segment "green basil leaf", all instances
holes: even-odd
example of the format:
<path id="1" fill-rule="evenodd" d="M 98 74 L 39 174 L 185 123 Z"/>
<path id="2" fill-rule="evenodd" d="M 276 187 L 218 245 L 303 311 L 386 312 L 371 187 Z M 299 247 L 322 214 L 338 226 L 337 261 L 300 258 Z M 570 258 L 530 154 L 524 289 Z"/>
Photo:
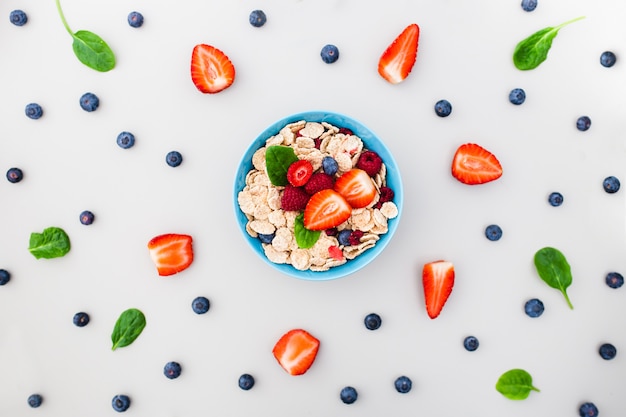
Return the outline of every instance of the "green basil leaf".
<path id="1" fill-rule="evenodd" d="M 572 282 L 572 277 L 570 265 L 564 255 L 557 249 L 550 247 L 544 247 L 535 253 L 534 258 L 534 263 L 537 271 L 542 280 L 551 287 L 559 290 L 563 295 L 570 308 L 573 309 L 573 306 L 568 296 L 566 291 Z"/>
<path id="2" fill-rule="evenodd" d="M 295 219 L 294 224 L 294 233 L 297 244 L 299 248 L 306 249 L 310 248 L 315 245 L 319 238 L 322 231 L 312 231 L 305 228 L 303 220 L 304 216 L 301 212 Z"/>
<path id="3" fill-rule="evenodd" d="M 78 59 L 87 66 L 95 70 L 102 72 L 107 72 L 115 67 L 115 57 L 111 49 L 105 41 L 97 35 L 89 31 L 81 30 L 73 34 L 73 50 Z"/>
<path id="4" fill-rule="evenodd" d="M 569 24 L 584 18 L 580 17 L 566 22 L 556 27 L 547 27 L 536 32 L 518 43 L 515 48 L 513 55 L 514 66 L 521 70 L 531 70 L 537 67 L 546 60 L 554 39 L 557 35 L 560 29 Z"/>
<path id="5" fill-rule="evenodd" d="M 512 369 L 501 375 L 496 384 L 496 390 L 506 397 L 512 400 L 523 400 L 527 398 L 531 391 L 541 392 L 541 391 L 532 385 L 532 377 L 527 371 L 520 369 Z"/>
<path id="6" fill-rule="evenodd" d="M 276 186 L 284 186 L 288 184 L 287 173 L 289 166 L 298 159 L 293 148 L 286 146 L 275 145 L 267 147 L 265 155 L 267 174 L 272 184 Z"/>
<path id="7" fill-rule="evenodd" d="M 48 227 L 41 233 L 31 232 L 29 243 L 29 252 L 34 255 L 36 259 L 44 258 L 48 259 L 61 257 L 68 253 L 71 247 L 69 237 L 63 229 L 56 227 Z"/>
<path id="8" fill-rule="evenodd" d="M 134 342 L 142 332 L 146 324 L 146 320 L 144 315 L 139 309 L 131 308 L 122 312 L 115 325 L 111 336 L 112 344 L 113 342 L 112 350 L 127 346 Z"/>

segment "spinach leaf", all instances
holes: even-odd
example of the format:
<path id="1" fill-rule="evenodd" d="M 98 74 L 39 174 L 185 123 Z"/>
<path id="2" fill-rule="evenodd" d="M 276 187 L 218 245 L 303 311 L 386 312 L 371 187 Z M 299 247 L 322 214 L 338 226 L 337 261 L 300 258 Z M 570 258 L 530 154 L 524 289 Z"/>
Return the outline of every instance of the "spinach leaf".
<path id="1" fill-rule="evenodd" d="M 547 27 L 536 32 L 520 42 L 516 45 L 513 55 L 514 65 L 520 70 L 531 70 L 537 67 L 546 60 L 553 41 L 560 29 L 569 24 L 584 18 L 584 16 L 563 23 L 555 27 Z"/>
<path id="2" fill-rule="evenodd" d="M 41 233 L 31 232 L 29 243 L 29 252 L 34 255 L 36 259 L 44 258 L 48 259 L 61 257 L 68 253 L 71 247 L 69 237 L 63 229 L 56 227 L 48 227 Z"/>
<path id="3" fill-rule="evenodd" d="M 290 165 L 298 159 L 293 148 L 286 146 L 274 145 L 268 147 L 265 154 L 267 174 L 272 184 L 276 186 L 284 186 L 288 184 L 287 176 L 287 172 Z"/>
<path id="4" fill-rule="evenodd" d="M 113 342 L 112 350 L 127 346 L 134 342 L 143 330 L 146 324 L 146 320 L 144 315 L 139 309 L 131 308 L 122 312 L 115 325 L 111 336 L 112 344 Z"/>
<path id="5" fill-rule="evenodd" d="M 500 376 L 496 384 L 496 390 L 506 397 L 512 400 L 523 400 L 527 398 L 531 391 L 540 392 L 541 391 L 532 385 L 532 377 L 527 371 L 520 369 L 511 369 Z"/>
<path id="6" fill-rule="evenodd" d="M 311 231 L 305 228 L 303 220 L 304 216 L 301 212 L 295 219 L 294 224 L 294 233 L 297 244 L 299 248 L 306 249 L 311 248 L 318 241 L 321 231 Z"/>
<path id="7" fill-rule="evenodd" d="M 544 247 L 535 253 L 534 259 L 534 263 L 537 271 L 542 280 L 547 283 L 550 287 L 557 289 L 564 295 L 566 301 L 572 310 L 573 306 L 565 290 L 572 284 L 572 277 L 570 265 L 563 254 L 557 249 L 550 247 Z"/>
<path id="8" fill-rule="evenodd" d="M 97 35 L 91 32 L 84 30 L 80 30 L 75 33 L 70 29 L 62 11 L 59 0 L 56 0 L 57 9 L 64 26 L 73 39 L 72 46 L 74 53 L 80 62 L 93 69 L 102 72 L 106 72 L 114 68 L 116 63 L 114 54 L 111 49 L 105 41 Z"/>

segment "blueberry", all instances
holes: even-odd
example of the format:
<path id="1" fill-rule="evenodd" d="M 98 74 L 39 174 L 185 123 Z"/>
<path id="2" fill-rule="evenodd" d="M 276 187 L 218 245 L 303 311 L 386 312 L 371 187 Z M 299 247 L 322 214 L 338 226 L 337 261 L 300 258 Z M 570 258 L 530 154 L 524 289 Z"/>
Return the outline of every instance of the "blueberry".
<path id="1" fill-rule="evenodd" d="M 525 102 L 526 96 L 525 92 L 523 89 L 519 88 L 515 88 L 509 92 L 509 100 L 512 104 L 516 105 L 520 105 Z"/>
<path id="2" fill-rule="evenodd" d="M 252 26 L 256 27 L 260 27 L 264 25 L 266 23 L 267 19 L 266 14 L 261 10 L 254 10 L 250 13 L 249 18 L 249 22 Z"/>
<path id="3" fill-rule="evenodd" d="M 437 101 L 434 107 L 435 112 L 438 116 L 442 117 L 446 117 L 450 115 L 452 110 L 452 108 L 451 103 L 447 100 L 444 99 Z"/>
<path id="4" fill-rule="evenodd" d="M 322 59 L 325 63 L 329 64 L 333 63 L 337 61 L 339 57 L 339 52 L 338 48 L 334 45 L 330 44 L 326 44 L 322 49 L 320 54 Z"/>
<path id="5" fill-rule="evenodd" d="M 522 0 L 521 5 L 522 9 L 525 11 L 530 12 L 534 10 L 537 6 L 537 0 Z"/>
<path id="6" fill-rule="evenodd" d="M 485 230 L 485 235 L 487 239 L 491 241 L 495 241 L 499 240 L 502 236 L 502 230 L 500 226 L 494 224 L 488 225 Z"/>
<path id="7" fill-rule="evenodd" d="M 346 246 L 350 246 L 350 242 L 349 239 L 351 235 L 352 231 L 348 229 L 342 229 L 337 235 L 337 239 L 340 245 Z"/>
<path id="8" fill-rule="evenodd" d="M 598 415 L 598 410 L 594 403 L 588 402 L 581 404 L 580 408 L 579 409 L 579 416 L 582 417 L 597 417 Z"/>
<path id="9" fill-rule="evenodd" d="M 41 106 L 39 104 L 35 103 L 30 103 L 25 106 L 25 112 L 26 116 L 32 119 L 38 119 L 43 115 L 43 111 Z"/>
<path id="10" fill-rule="evenodd" d="M 119 412 L 123 412 L 127 410 L 130 406 L 131 402 L 130 398 L 127 395 L 121 394 L 117 395 L 115 395 L 112 400 L 112 406 L 115 411 Z"/>
<path id="11" fill-rule="evenodd" d="M 610 360 L 616 357 L 617 351 L 615 346 L 609 343 L 603 343 L 599 348 L 599 353 L 602 358 L 606 360 Z"/>
<path id="12" fill-rule="evenodd" d="M 87 210 L 84 211 L 79 214 L 80 224 L 86 225 L 90 225 L 94 222 L 95 216 L 91 211 Z"/>
<path id="13" fill-rule="evenodd" d="M 552 192 L 548 197 L 548 201 L 551 206 L 555 207 L 560 206 L 563 202 L 563 196 L 561 193 L 557 192 Z"/>
<path id="14" fill-rule="evenodd" d="M 171 361 L 173 362 L 168 362 L 164 367 L 163 371 L 165 376 L 169 379 L 174 379 L 178 378 L 181 374 L 182 369 L 180 364 L 177 362 Z"/>
<path id="15" fill-rule="evenodd" d="M 394 385 L 396 389 L 399 393 L 407 393 L 411 390 L 412 386 L 412 382 L 410 378 L 406 376 L 400 376 L 395 380 Z"/>
<path id="16" fill-rule="evenodd" d="M 582 116 L 577 119 L 576 125 L 577 129 L 581 131 L 585 131 L 589 129 L 591 124 L 591 119 L 587 116 Z"/>
<path id="17" fill-rule="evenodd" d="M 38 408 L 36 407 L 42 406 L 41 405 L 43 401 L 43 397 L 39 394 L 33 394 L 29 396 L 27 401 L 29 406 L 33 408 Z"/>
<path id="18" fill-rule="evenodd" d="M 538 317 L 542 315 L 544 311 L 544 305 L 541 300 L 535 298 L 528 300 L 525 304 L 525 312 L 529 317 L 534 318 Z"/>
<path id="19" fill-rule="evenodd" d="M 84 94 L 83 94 L 80 99 L 80 105 L 82 109 L 88 112 L 92 112 L 96 110 L 98 108 L 99 104 L 99 99 L 95 94 L 88 92 Z"/>
<path id="20" fill-rule="evenodd" d="M 0 269 L 0 286 L 7 284 L 10 281 L 11 275 L 9 272 L 4 269 Z"/>
<path id="21" fill-rule="evenodd" d="M 128 15 L 127 19 L 128 23 L 131 27 L 138 28 L 142 26 L 144 21 L 144 17 L 141 13 L 136 11 L 131 11 Z"/>
<path id="22" fill-rule="evenodd" d="M 192 307 L 193 311 L 197 314 L 204 314 L 209 311 L 210 306 L 210 302 L 207 297 L 201 296 L 200 296 L 195 298 L 192 302 Z"/>
<path id="23" fill-rule="evenodd" d="M 624 278 L 620 273 L 616 272 L 611 272 L 606 275 L 606 276 L 605 280 L 607 285 L 611 288 L 617 289 L 617 288 L 621 287 L 624 283 Z"/>
<path id="24" fill-rule="evenodd" d="M 611 194 L 615 193 L 619 190 L 620 186 L 620 181 L 614 176 L 608 176 L 610 177 L 606 177 L 603 181 L 603 187 L 606 192 Z"/>
<path id="25" fill-rule="evenodd" d="M 26 14 L 24 11 L 20 10 L 13 10 L 10 14 L 10 22 L 17 26 L 22 26 L 27 23 L 28 19 Z"/>
<path id="26" fill-rule="evenodd" d="M 325 173 L 332 176 L 336 174 L 338 170 L 338 164 L 336 160 L 332 157 L 330 156 L 325 156 L 322 161 L 322 166 L 324 173 Z"/>
<path id="27" fill-rule="evenodd" d="M 83 312 L 77 312 L 73 317 L 73 324 L 77 326 L 78 327 L 82 327 L 86 326 L 89 322 L 90 321 L 90 317 L 87 313 Z"/>
<path id="28" fill-rule="evenodd" d="M 364 319 L 364 323 L 366 328 L 370 330 L 374 330 L 378 329 L 381 325 L 382 324 L 382 320 L 380 316 L 378 314 L 374 313 L 369 313 Z"/>
<path id="29" fill-rule="evenodd" d="M 183 159 L 183 158 L 180 152 L 176 151 L 170 151 L 166 156 L 166 161 L 169 166 L 173 167 L 177 167 L 182 163 Z"/>
<path id="30" fill-rule="evenodd" d="M 255 382 L 254 378 L 252 375 L 248 374 L 242 374 L 239 378 L 238 383 L 239 387 L 243 390 L 249 390 L 254 386 Z"/>
<path id="31" fill-rule="evenodd" d="M 342 402 L 346 404 L 350 404 L 354 403 L 357 399 L 358 395 L 356 389 L 350 386 L 345 386 L 340 392 L 340 398 Z"/>
<path id="32" fill-rule="evenodd" d="M 273 240 L 275 236 L 275 233 L 270 233 L 272 234 L 258 234 L 257 236 L 259 240 L 263 243 L 270 244 Z"/>
<path id="33" fill-rule="evenodd" d="M 609 51 L 606 51 L 602 53 L 600 57 L 600 61 L 601 65 L 608 68 L 608 67 L 612 67 L 616 62 L 616 56 L 613 52 Z"/>
<path id="34" fill-rule="evenodd" d="M 23 178 L 23 173 L 21 169 L 13 167 L 14 168 L 11 168 L 7 171 L 6 176 L 7 180 L 12 183 L 16 183 L 20 182 Z"/>
<path id="35" fill-rule="evenodd" d="M 474 336 L 468 336 L 464 339 L 463 344 L 466 350 L 471 352 L 477 350 L 478 346 L 479 348 L 479 343 L 478 339 Z"/>
<path id="36" fill-rule="evenodd" d="M 127 149 L 133 146 L 135 142 L 135 136 L 131 133 L 126 131 L 122 131 L 124 132 L 119 133 L 116 140 L 119 147 L 124 148 L 122 149 Z"/>

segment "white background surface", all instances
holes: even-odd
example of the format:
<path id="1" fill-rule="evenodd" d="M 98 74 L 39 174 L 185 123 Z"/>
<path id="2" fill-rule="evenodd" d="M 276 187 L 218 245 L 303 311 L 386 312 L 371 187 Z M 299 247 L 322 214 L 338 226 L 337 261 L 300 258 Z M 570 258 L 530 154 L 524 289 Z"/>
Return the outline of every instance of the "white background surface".
<path id="1" fill-rule="evenodd" d="M 112 396 L 124 392 L 133 400 L 128 416 L 248 415 L 371 416 L 394 413 L 442 416 L 577 416 L 579 403 L 593 400 L 604 417 L 624 415 L 625 289 L 611 290 L 603 281 L 608 271 L 626 272 L 624 190 L 612 195 L 603 192 L 602 179 L 611 174 L 626 182 L 624 49 L 626 5 L 621 1 L 541 0 L 535 12 L 523 12 L 518 1 L 212 1 L 149 2 L 63 0 L 62 5 L 72 30 L 87 29 L 103 37 L 117 55 L 116 69 L 101 74 L 78 63 L 52 0 L 13 0 L 0 3 L 0 171 L 19 166 L 26 175 L 20 184 L 0 180 L 0 266 L 13 274 L 10 283 L 0 288 L 0 415 L 113 416 Z M 232 185 L 239 158 L 258 133 L 287 114 L 325 109 L 347 114 L 364 123 L 384 140 L 397 160 L 404 180 L 405 202 L 400 228 L 381 256 L 357 274 L 331 282 L 308 282 L 281 275 L 255 257 L 240 234 L 233 212 Z M 199 94 L 189 78 L 189 62 L 193 45 L 207 42 L 225 51 L 238 70 L 234 86 L 216 95 Z M 497 182 L 471 188 L 458 182 L 448 173 L 455 148 L 471 140 L 497 154 L 505 173 Z M 381 79 L 376 70 L 379 55 L 406 25 L 415 22 L 422 28 L 417 63 L 407 81 L 394 86 Z M 196 257 L 191 268 L 172 278 L 158 278 L 145 246 L 152 236 L 168 232 L 192 234 Z M 315 363 L 304 376 L 289 377 L 272 358 L 272 346 L 285 331 L 305 327 L 323 343 Z M 441 258 L 454 262 L 457 275 L 454 290 L 440 317 L 431 321 L 425 313 L 420 278 L 422 264 Z M 583 15 L 587 18 L 561 30 L 545 63 L 529 73 L 516 70 L 510 59 L 516 43 L 535 31 Z M 540 281 L 531 262 L 535 251 L 547 245 L 558 247 L 571 263 L 574 281 L 568 292 L 575 309 L 569 310 L 561 295 Z M 38 261 L 27 251 L 29 234 L 52 225 L 65 228 L 74 246 L 66 258 Z M 142 309 L 149 323 L 133 345 L 111 352 L 109 337 L 119 313 L 129 307 Z M 493 388 L 500 374 L 518 366 L 530 372 L 541 391 L 520 402 L 506 399 Z M 526 317 L 523 303 L 534 296 L 543 300 L 547 310 L 538 320 Z M 89 91 L 100 97 L 98 111 L 86 114 L 78 105 L 79 96 Z M 202 317 L 191 312 L 191 301 L 201 294 L 211 299 L 211 311 Z M 324 65 L 318 53 L 327 42 L 339 46 L 338 62 Z M 181 363 L 184 373 L 174 381 L 163 377 L 163 365 L 172 359 Z M 265 10 L 269 20 L 262 29 L 250 26 L 247 15 L 256 7 Z M 348 384 L 359 390 L 358 401 L 349 407 L 339 400 L 339 390 Z M 123 129 L 135 133 L 137 145 L 125 151 L 114 142 Z M 413 379 L 413 391 L 398 395 L 392 383 L 401 374 Z M 30 22 L 18 28 L 7 20 L 11 9 L 25 9 Z M 606 341 L 619 349 L 614 361 L 602 361 L 596 349 Z M 361 323 L 370 312 L 380 313 L 384 325 L 373 333 Z M 438 118 L 432 108 L 443 97 L 453 104 L 451 117 Z M 488 242 L 483 229 L 495 222 L 505 231 L 500 242 Z M 45 115 L 35 122 L 24 115 L 25 104 L 41 103 Z M 508 102 L 509 90 L 524 87 L 528 99 L 519 107 Z M 145 26 L 134 30 L 125 20 L 132 9 L 144 13 Z M 252 373 L 258 383 L 248 392 L 236 385 L 241 373 Z M 619 56 L 614 68 L 602 68 L 598 57 L 607 49 Z M 92 320 L 84 329 L 73 326 L 72 317 L 77 311 L 88 311 Z M 170 150 L 180 150 L 185 162 L 175 169 L 163 161 Z M 471 333 L 481 341 L 477 352 L 465 352 L 461 341 Z M 97 215 L 93 226 L 81 226 L 77 215 L 86 208 Z M 574 123 L 581 114 L 592 118 L 591 130 L 578 132 Z M 546 197 L 555 190 L 566 198 L 561 208 L 550 207 Z M 44 405 L 32 411 L 25 401 L 33 393 L 43 394 Z"/>

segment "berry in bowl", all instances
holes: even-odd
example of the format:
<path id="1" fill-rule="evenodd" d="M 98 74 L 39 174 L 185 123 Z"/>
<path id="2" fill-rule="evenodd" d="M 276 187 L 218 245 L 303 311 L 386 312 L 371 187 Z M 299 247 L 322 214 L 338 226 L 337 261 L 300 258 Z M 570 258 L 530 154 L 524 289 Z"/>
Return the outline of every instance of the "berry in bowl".
<path id="1" fill-rule="evenodd" d="M 362 268 L 379 255 L 389 242 L 397 227 L 402 209 L 403 192 L 400 174 L 391 153 L 379 138 L 361 123 L 341 114 L 320 111 L 294 114 L 275 123 L 263 131 L 247 149 L 237 171 L 234 188 L 234 197 L 236 217 L 245 238 L 257 254 L 268 264 L 288 275 L 305 280 L 326 280 L 338 278 L 351 274 Z"/>

